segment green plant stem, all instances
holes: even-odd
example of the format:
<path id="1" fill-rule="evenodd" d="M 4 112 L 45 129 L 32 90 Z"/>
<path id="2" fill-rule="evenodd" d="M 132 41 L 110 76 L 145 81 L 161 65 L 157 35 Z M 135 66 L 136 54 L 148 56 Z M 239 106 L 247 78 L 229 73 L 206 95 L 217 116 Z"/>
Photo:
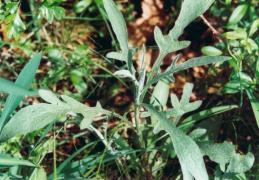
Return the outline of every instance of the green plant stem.
<path id="1" fill-rule="evenodd" d="M 57 174 L 56 159 L 56 143 L 55 142 L 56 136 L 54 131 L 54 139 L 53 146 L 54 144 L 53 153 L 53 157 L 54 171 L 54 180 L 57 180 Z"/>

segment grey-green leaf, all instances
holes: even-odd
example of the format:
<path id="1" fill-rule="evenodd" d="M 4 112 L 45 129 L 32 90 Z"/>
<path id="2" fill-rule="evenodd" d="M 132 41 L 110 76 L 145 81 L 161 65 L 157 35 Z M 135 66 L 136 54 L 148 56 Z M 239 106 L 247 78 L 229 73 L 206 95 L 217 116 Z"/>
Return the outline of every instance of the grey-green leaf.
<path id="1" fill-rule="evenodd" d="M 167 118 L 163 112 L 158 112 L 152 105 L 144 104 L 140 104 L 143 105 L 152 115 L 156 116 L 159 121 L 158 122 L 155 128 L 157 133 L 158 131 L 156 130 L 165 130 L 170 136 L 172 140 L 174 147 L 176 153 L 179 159 L 181 165 L 184 170 L 186 170 L 195 178 L 201 180 L 208 180 L 208 176 L 203 159 L 202 153 L 201 153 L 197 144 L 190 137 L 185 134 L 180 130 L 174 126 L 170 119 Z M 183 175 L 187 176 L 188 172 L 186 175 L 186 173 Z M 186 177 L 183 178 L 186 179 Z"/>
<path id="2" fill-rule="evenodd" d="M 115 3 L 111 0 L 103 0 L 104 6 L 109 18 L 113 29 L 120 44 L 120 46 L 123 52 L 122 53 L 122 57 L 121 55 L 120 60 L 123 60 L 127 62 L 128 58 L 128 53 L 129 49 L 128 46 L 127 31 L 126 24 L 125 22 L 122 14 L 118 9 Z M 116 60 L 118 57 L 117 52 L 116 55 L 113 53 L 111 54 L 110 54 L 106 57 L 115 58 L 116 56 Z"/>
<path id="3" fill-rule="evenodd" d="M 57 105 L 59 104 L 63 104 L 54 93 L 49 90 L 50 89 L 44 88 L 40 88 L 40 90 L 38 92 L 42 99 L 47 102 L 53 104 Z"/>
<path id="4" fill-rule="evenodd" d="M 229 165 L 226 172 L 223 176 L 223 180 L 228 180 L 232 179 L 232 177 L 236 175 L 247 171 L 253 166 L 255 158 L 253 154 L 250 152 L 246 155 L 244 155 L 236 154 L 232 157 Z"/>
<path id="5" fill-rule="evenodd" d="M 219 164 L 227 164 L 230 160 L 230 159 L 235 153 L 235 146 L 230 144 L 230 143 L 226 141 L 222 143 L 214 143 L 211 141 L 200 141 L 196 143 L 199 145 L 199 146 L 203 155 L 205 156 L 205 155 L 209 156 L 210 159 L 215 162 Z"/>
<path id="6" fill-rule="evenodd" d="M 218 61 L 218 63 L 226 61 L 231 59 L 231 57 L 225 56 L 204 56 L 202 57 L 194 58 L 187 61 L 186 62 L 176 66 L 175 71 L 175 72 L 185 69 L 197 66 L 200 66 L 213 63 L 217 63 Z"/>
<path id="7" fill-rule="evenodd" d="M 64 106 L 59 106 L 50 104 L 46 104 L 42 103 L 43 104 L 39 104 L 28 106 L 22 109 L 14 115 L 11 119 L 5 126 L 2 131 L 0 138 L 0 141 L 3 142 L 17 135 L 26 133 L 34 131 L 44 127 L 50 123 L 54 120 L 59 118 L 62 115 L 66 113 L 66 112 L 70 110 Z"/>
<path id="8" fill-rule="evenodd" d="M 99 102 L 97 103 L 96 107 L 90 107 L 86 106 L 83 104 L 70 97 L 65 95 L 61 95 L 62 99 L 64 99 L 67 103 L 68 107 L 69 105 L 70 110 L 74 112 L 75 113 L 81 113 L 84 117 L 80 125 L 80 127 L 81 129 L 90 128 L 90 126 L 93 120 L 94 115 L 99 114 L 97 113 L 102 113 L 107 115 L 111 115 L 112 114 L 110 111 L 104 110 L 101 106 Z"/>
<path id="9" fill-rule="evenodd" d="M 179 39 L 177 38 L 183 33 L 183 29 L 191 22 L 206 11 L 211 5 L 214 1 L 215 0 L 185 0 L 183 2 L 179 17 L 178 18 L 175 23 L 175 25 L 171 31 L 170 30 L 169 35 L 175 39 Z"/>

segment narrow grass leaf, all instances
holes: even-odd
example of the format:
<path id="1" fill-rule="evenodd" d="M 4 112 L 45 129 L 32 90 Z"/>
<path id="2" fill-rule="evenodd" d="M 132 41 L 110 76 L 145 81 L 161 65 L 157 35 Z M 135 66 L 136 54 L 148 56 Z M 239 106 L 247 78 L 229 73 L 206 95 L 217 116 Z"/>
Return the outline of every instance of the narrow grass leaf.
<path id="1" fill-rule="evenodd" d="M 208 109 L 195 114 L 190 116 L 183 121 L 179 127 L 181 130 L 186 131 L 190 129 L 196 122 L 202 119 L 210 117 L 217 114 L 237 108 L 239 107 L 236 105 L 227 105 L 225 106 L 221 106 Z"/>
<path id="2" fill-rule="evenodd" d="M 29 161 L 21 159 L 17 157 L 14 157 L 8 154 L 0 154 L 0 166 L 5 167 L 9 167 L 18 165 L 29 166 L 35 167 L 37 165 L 35 165 Z"/>
<path id="3" fill-rule="evenodd" d="M 253 94 L 250 89 L 246 89 L 247 94 L 252 106 L 253 111 L 255 116 L 258 127 L 259 127 L 259 102 L 258 102 Z"/>
<path id="4" fill-rule="evenodd" d="M 63 162 L 57 169 L 57 174 L 59 174 L 63 169 L 74 157 L 87 148 L 95 144 L 97 142 L 95 141 L 93 142 L 92 142 L 84 146 L 79 149 Z M 51 179 L 55 178 L 54 177 L 54 174 L 53 173 L 48 177 Z"/>
<path id="5" fill-rule="evenodd" d="M 29 89 L 32 82 L 34 78 L 40 62 L 42 54 L 42 52 L 41 52 L 37 54 L 28 62 L 19 75 L 15 83 L 16 84 L 22 87 L 27 90 Z M 23 96 L 11 95 L 9 95 L 5 104 L 4 109 L 1 116 L 0 123 L 0 133 L 3 128 L 4 125 L 11 114 L 15 109 L 23 98 Z"/>
<path id="6" fill-rule="evenodd" d="M 33 96 L 37 94 L 37 92 L 29 91 L 18 85 L 8 80 L 1 78 L 0 77 L 0 82 L 1 86 L 0 87 L 0 91 L 2 91 L 9 94 L 18 96 L 22 96 L 26 95 Z"/>

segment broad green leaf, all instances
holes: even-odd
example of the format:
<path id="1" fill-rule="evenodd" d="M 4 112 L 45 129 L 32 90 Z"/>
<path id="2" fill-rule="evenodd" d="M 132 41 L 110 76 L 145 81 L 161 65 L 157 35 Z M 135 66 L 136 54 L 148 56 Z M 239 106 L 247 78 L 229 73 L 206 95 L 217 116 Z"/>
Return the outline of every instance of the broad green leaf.
<path id="1" fill-rule="evenodd" d="M 71 80 L 77 91 L 81 94 L 85 94 L 87 90 L 87 85 L 85 81 L 83 79 L 83 74 L 80 70 L 76 69 L 74 70 L 69 73 Z"/>
<path id="2" fill-rule="evenodd" d="M 37 92 L 30 91 L 25 89 L 19 85 L 16 84 L 12 82 L 2 78 L 0 78 L 0 91 L 2 91 L 9 94 L 18 96 L 22 96 L 26 95 L 33 96 L 37 94 Z"/>
<path id="3" fill-rule="evenodd" d="M 248 37 L 246 45 L 246 49 L 247 49 L 249 54 L 252 54 L 253 49 L 254 50 L 258 51 L 259 49 L 257 44 L 253 39 L 249 38 Z"/>
<path id="4" fill-rule="evenodd" d="M 152 105 L 159 110 L 164 110 L 164 108 L 166 104 L 168 99 L 168 95 L 170 87 L 170 81 L 166 78 L 162 78 L 164 79 L 159 80 L 155 87 L 150 100 L 150 104 L 154 104 Z M 151 124 L 154 126 L 157 122 L 157 118 L 155 116 L 151 116 Z"/>
<path id="5" fill-rule="evenodd" d="M 200 148 L 201 151 L 204 156 L 208 155 L 210 159 L 215 162 L 219 164 L 225 164 L 229 163 L 232 156 L 235 155 L 235 146 L 226 141 L 222 143 L 214 143 L 211 141 L 198 141 L 197 143 Z"/>
<path id="6" fill-rule="evenodd" d="M 243 173 L 242 173 L 235 175 L 233 178 L 233 180 L 247 180 L 247 178 L 245 174 Z"/>
<path id="7" fill-rule="evenodd" d="M 75 13 L 82 13 L 92 2 L 92 0 L 82 0 L 74 4 L 74 9 Z"/>
<path id="8" fill-rule="evenodd" d="M 207 180 L 209 178 L 208 177 L 202 155 L 197 144 L 190 137 L 185 134 L 174 125 L 169 118 L 166 117 L 165 113 L 161 112 L 158 112 L 152 105 L 146 104 L 140 104 L 143 106 L 148 109 L 149 113 L 155 116 L 156 116 L 159 121 L 156 126 L 154 130 L 154 133 L 159 132 L 159 130 L 165 130 L 170 136 L 172 140 L 174 147 L 176 153 L 179 159 L 182 168 L 183 168 L 185 179 L 187 178 L 186 176 L 190 177 L 189 174 L 190 174 L 195 178 L 201 180 L 205 179 Z"/>
<path id="9" fill-rule="evenodd" d="M 212 46 L 204 46 L 201 50 L 202 53 L 206 55 L 214 56 L 218 55 L 222 55 L 222 51 L 221 51 L 218 49 Z"/>
<path id="10" fill-rule="evenodd" d="M 222 113 L 226 111 L 228 111 L 239 107 L 236 105 L 228 105 L 224 106 L 221 106 L 208 109 L 195 114 L 190 116 L 183 121 L 180 125 L 179 127 L 182 131 L 186 131 L 190 129 L 196 122 L 202 119 L 210 117 L 217 114 Z"/>
<path id="11" fill-rule="evenodd" d="M 17 166 L 15 165 L 30 166 L 35 167 L 35 165 L 29 161 L 28 160 L 24 160 L 17 157 L 14 157 L 8 154 L 0 154 L 0 166 L 6 167 Z"/>
<path id="12" fill-rule="evenodd" d="M 243 3 L 245 4 L 242 4 L 236 7 L 234 11 L 232 13 L 228 21 L 228 26 L 230 26 L 236 24 L 243 18 L 246 13 L 247 10 L 249 6 L 248 3 Z"/>
<path id="13" fill-rule="evenodd" d="M 238 80 L 233 80 L 231 81 L 230 81 L 226 84 L 224 86 L 222 90 L 223 93 L 227 93 L 232 94 L 239 92 L 242 88 L 240 84 L 240 81 Z"/>
<path id="14" fill-rule="evenodd" d="M 250 152 L 246 155 L 235 154 L 231 159 L 226 172 L 225 172 L 223 176 L 223 180 L 229 180 L 233 178 L 233 176 L 237 175 L 238 174 L 243 173 L 247 171 L 253 166 L 255 158 L 253 154 Z"/>
<path id="15" fill-rule="evenodd" d="M 33 171 L 33 172 L 30 177 L 29 180 L 38 180 L 40 176 L 40 179 L 43 180 L 47 180 L 47 174 L 44 169 L 43 167 L 38 167 L 40 168 L 35 168 Z"/>
<path id="16" fill-rule="evenodd" d="M 170 81 L 168 79 L 164 78 L 160 80 L 159 80 L 155 87 L 150 100 L 150 104 L 153 104 L 154 107 L 162 107 L 160 108 L 159 109 L 163 110 L 165 105 L 166 105 L 168 99 L 168 95 L 170 86 Z"/>
<path id="17" fill-rule="evenodd" d="M 240 28 L 236 29 L 238 30 L 227 32 L 221 35 L 221 37 L 223 37 L 229 39 L 246 39 L 247 37 L 247 33 L 244 29 Z"/>
<path id="18" fill-rule="evenodd" d="M 108 115 L 113 115 L 121 118 L 119 115 L 103 109 L 99 103 L 97 103 L 96 107 L 89 107 L 82 104 L 72 98 L 68 97 L 69 96 L 61 95 L 62 99 L 66 101 L 66 103 L 59 101 L 52 92 L 47 92 L 48 90 L 40 89 L 40 95 L 42 95 L 42 98 L 49 102 L 53 104 L 46 104 L 44 103 L 33 105 L 28 106 L 22 109 L 12 117 L 10 121 L 6 124 L 2 131 L 0 138 L 0 141 L 5 141 L 19 134 L 22 134 L 34 131 L 44 127 L 53 121 L 57 119 L 62 115 L 73 112 L 74 113 L 81 113 L 84 117 L 80 125 L 80 129 L 90 128 L 94 115 L 101 113 Z"/>
<path id="19" fill-rule="evenodd" d="M 39 104 L 28 106 L 24 108 L 17 112 L 5 126 L 2 131 L 0 138 L 0 142 L 4 142 L 13 137 L 17 135 L 26 133 L 34 131 L 44 127 L 70 110 L 69 107 L 65 106 L 59 106 L 51 104 L 46 104 L 42 103 L 40 104 Z"/>
<path id="20" fill-rule="evenodd" d="M 6 13 L 6 15 L 10 13 L 10 14 L 14 14 L 17 10 L 18 8 L 18 4 L 19 6 L 18 2 L 14 2 L 6 4 L 5 9 L 6 7 L 5 15 Z"/>
<path id="21" fill-rule="evenodd" d="M 249 33 L 249 37 L 250 37 L 258 30 L 259 26 L 259 18 L 255 20 L 251 26 Z"/>
<path id="22" fill-rule="evenodd" d="M 259 103 L 253 94 L 251 90 L 247 88 L 246 91 L 249 99 L 252 106 L 253 111 L 255 116 L 258 127 L 259 129 Z"/>
<path id="23" fill-rule="evenodd" d="M 42 52 L 41 52 L 37 54 L 28 62 L 19 75 L 15 83 L 15 84 L 19 85 L 25 89 L 28 90 L 34 78 L 40 62 L 42 54 Z M 5 104 L 4 109 L 1 116 L 0 123 L 0 133 L 2 129 L 7 120 L 11 114 L 15 109 L 23 98 L 23 96 L 9 95 Z"/>
<path id="24" fill-rule="evenodd" d="M 49 5 L 47 1 L 44 1 L 44 2 L 40 4 L 39 11 L 38 19 L 41 20 L 42 20 L 44 16 L 46 16 L 48 23 L 52 23 L 54 19 L 55 18 L 59 20 L 61 20 L 65 15 L 65 9 L 61 7 L 59 7 L 56 3 L 50 4 Z"/>
<path id="25" fill-rule="evenodd" d="M 8 37 L 9 38 L 11 38 L 13 35 L 14 37 L 17 41 L 25 30 L 26 28 L 19 15 L 18 12 L 17 13 L 10 15 L 6 18 L 5 22 L 9 24 L 7 25 L 5 30 Z"/>

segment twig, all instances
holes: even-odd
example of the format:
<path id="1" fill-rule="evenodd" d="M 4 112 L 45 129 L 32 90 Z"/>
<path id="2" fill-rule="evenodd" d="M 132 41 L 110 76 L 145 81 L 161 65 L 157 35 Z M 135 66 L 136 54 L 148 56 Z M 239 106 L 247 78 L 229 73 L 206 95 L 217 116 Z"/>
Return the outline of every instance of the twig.
<path id="1" fill-rule="evenodd" d="M 225 44 L 225 42 L 221 37 L 221 35 L 210 23 L 203 15 L 200 15 L 200 16 L 206 25 L 212 30 L 213 34 L 216 34 L 218 39 L 219 39 L 220 42 L 224 42 Z"/>

